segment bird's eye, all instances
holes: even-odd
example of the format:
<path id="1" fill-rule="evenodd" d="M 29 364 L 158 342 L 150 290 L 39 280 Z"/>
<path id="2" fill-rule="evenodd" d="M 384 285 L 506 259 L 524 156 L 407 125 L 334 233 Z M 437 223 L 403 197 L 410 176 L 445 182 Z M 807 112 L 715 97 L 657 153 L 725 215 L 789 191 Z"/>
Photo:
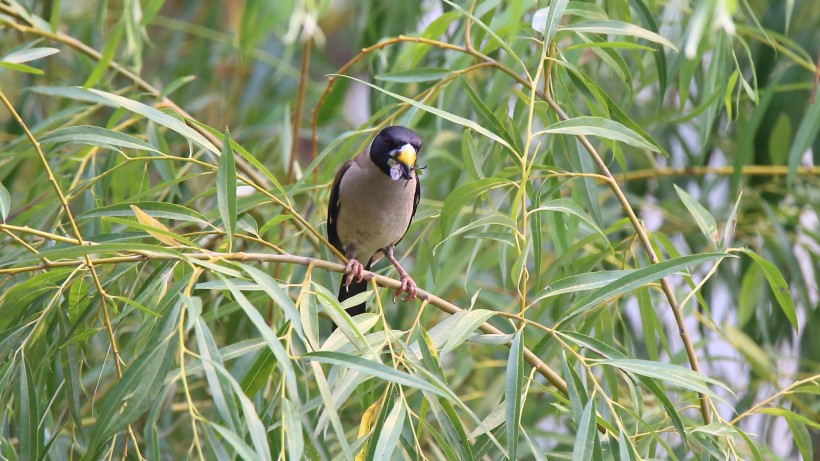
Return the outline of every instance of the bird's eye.
<path id="1" fill-rule="evenodd" d="M 384 145 L 390 145 L 390 139 L 386 137 L 384 137 L 383 139 L 382 137 Z"/>

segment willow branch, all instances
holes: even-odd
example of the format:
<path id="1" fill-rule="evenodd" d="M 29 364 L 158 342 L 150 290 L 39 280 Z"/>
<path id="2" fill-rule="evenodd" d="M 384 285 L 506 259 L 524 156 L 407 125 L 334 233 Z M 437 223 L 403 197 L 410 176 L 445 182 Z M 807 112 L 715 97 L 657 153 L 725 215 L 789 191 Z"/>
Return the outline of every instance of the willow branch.
<path id="1" fill-rule="evenodd" d="M 228 253 L 204 252 L 182 254 L 184 255 L 145 251 L 138 255 L 131 255 L 92 259 L 91 263 L 95 265 L 133 263 L 137 263 L 152 260 L 206 260 L 219 259 L 227 261 L 247 261 L 289 264 L 295 264 L 319 268 L 332 272 L 345 273 L 345 266 L 339 263 L 308 257 L 285 254 L 247 253 L 242 252 Z M 566 394 L 567 390 L 565 381 L 553 370 L 531 351 L 525 348 L 524 353 L 525 360 L 562 393 Z M 55 261 L 50 264 L 42 264 L 12 268 L 0 269 L 0 274 L 14 274 L 39 270 L 51 267 L 71 267 L 82 266 L 86 262 L 79 260 L 67 260 L 63 261 Z M 452 315 L 463 311 L 458 306 L 422 289 L 418 290 L 420 300 L 424 300 L 444 312 Z M 364 280 L 374 280 L 379 286 L 396 290 L 402 286 L 400 281 L 372 272 L 364 271 Z M 500 335 L 505 333 L 488 323 L 484 323 L 479 328 L 483 333 Z"/>

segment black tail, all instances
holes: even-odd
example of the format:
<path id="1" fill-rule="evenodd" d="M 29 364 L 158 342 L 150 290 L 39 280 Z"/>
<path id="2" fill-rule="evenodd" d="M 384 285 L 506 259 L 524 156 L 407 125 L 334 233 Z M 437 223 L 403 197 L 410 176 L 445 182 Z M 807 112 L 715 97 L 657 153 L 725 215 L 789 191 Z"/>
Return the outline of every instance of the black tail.
<path id="1" fill-rule="evenodd" d="M 338 300 L 341 302 L 354 296 L 364 292 L 368 289 L 369 282 L 365 279 L 358 283 L 355 278 L 348 288 L 343 285 L 348 274 L 343 274 L 341 281 L 338 297 Z M 366 303 L 362 303 L 351 307 L 345 310 L 351 317 L 365 312 L 366 308 Z M 366 265 L 365 269 L 369 271 L 371 266 L 372 259 Z"/>

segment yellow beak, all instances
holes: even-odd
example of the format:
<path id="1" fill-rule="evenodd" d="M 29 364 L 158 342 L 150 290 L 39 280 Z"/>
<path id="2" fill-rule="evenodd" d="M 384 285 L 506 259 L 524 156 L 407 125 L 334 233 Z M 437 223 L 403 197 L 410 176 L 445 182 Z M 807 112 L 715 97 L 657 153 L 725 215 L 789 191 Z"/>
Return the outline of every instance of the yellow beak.
<path id="1" fill-rule="evenodd" d="M 409 169 L 411 169 L 415 165 L 416 159 L 416 150 L 412 145 L 408 144 L 404 144 L 398 151 L 394 158 L 399 162 Z"/>

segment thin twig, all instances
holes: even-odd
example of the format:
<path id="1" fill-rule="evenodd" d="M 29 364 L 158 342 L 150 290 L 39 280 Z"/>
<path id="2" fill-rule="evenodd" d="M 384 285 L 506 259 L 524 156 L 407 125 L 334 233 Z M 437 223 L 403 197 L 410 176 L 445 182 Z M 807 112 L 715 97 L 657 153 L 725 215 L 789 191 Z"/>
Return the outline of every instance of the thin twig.
<path id="1" fill-rule="evenodd" d="M 300 69 L 300 78 L 297 90 L 297 97 L 292 119 L 292 126 L 291 147 L 290 156 L 287 167 L 286 183 L 290 183 L 293 178 L 294 170 L 298 160 L 297 155 L 300 146 L 299 142 L 303 108 L 306 88 L 309 77 L 309 69 L 312 44 L 312 39 L 308 38 L 303 42 Z"/>
<path id="2" fill-rule="evenodd" d="M 79 245 L 84 245 L 82 236 L 61 188 L 55 178 L 40 144 L 4 93 L 0 89 L 0 99 L 7 109 L 24 132 L 36 152 L 45 171 L 48 179 L 54 189 L 63 210 L 70 224 L 73 233 Z M 96 270 L 89 255 L 84 255 L 84 263 L 90 271 L 95 286 L 98 290 L 104 326 L 108 335 L 112 350 L 117 378 L 122 378 L 123 374 L 121 357 L 119 353 L 108 310 L 107 299 L 108 295 L 104 290 Z M 138 444 L 130 423 L 127 427 L 127 431 L 134 443 L 135 448 Z M 47 266 L 52 262 L 47 260 L 42 263 Z M 137 447 L 137 456 L 142 457 Z M 125 449 L 127 453 L 127 443 Z"/>
<path id="3" fill-rule="evenodd" d="M 177 254 L 143 251 L 142 254 L 92 259 L 91 263 L 96 265 L 144 262 L 150 260 L 166 261 L 171 260 L 204 260 L 219 259 L 227 261 L 249 261 L 288 264 L 296 264 L 318 268 L 333 272 L 345 273 L 345 265 L 315 258 L 285 254 L 249 253 L 240 252 L 230 253 L 203 252 L 195 253 Z M 561 377 L 530 350 L 525 348 L 524 353 L 525 360 L 562 393 L 566 394 L 567 390 L 566 383 Z M 445 313 L 452 314 L 462 312 L 461 308 L 452 303 L 422 289 L 418 290 L 418 299 L 425 300 Z M 402 286 L 400 281 L 371 272 L 364 271 L 364 280 L 374 279 L 379 286 L 392 289 L 396 289 Z M 0 274 L 14 274 L 39 270 L 45 268 L 44 264 L 14 268 L 0 269 Z M 72 267 L 84 265 L 85 261 L 77 260 L 54 261 L 49 267 Z M 487 334 L 502 335 L 504 333 L 488 323 L 484 323 L 478 328 Z"/>

